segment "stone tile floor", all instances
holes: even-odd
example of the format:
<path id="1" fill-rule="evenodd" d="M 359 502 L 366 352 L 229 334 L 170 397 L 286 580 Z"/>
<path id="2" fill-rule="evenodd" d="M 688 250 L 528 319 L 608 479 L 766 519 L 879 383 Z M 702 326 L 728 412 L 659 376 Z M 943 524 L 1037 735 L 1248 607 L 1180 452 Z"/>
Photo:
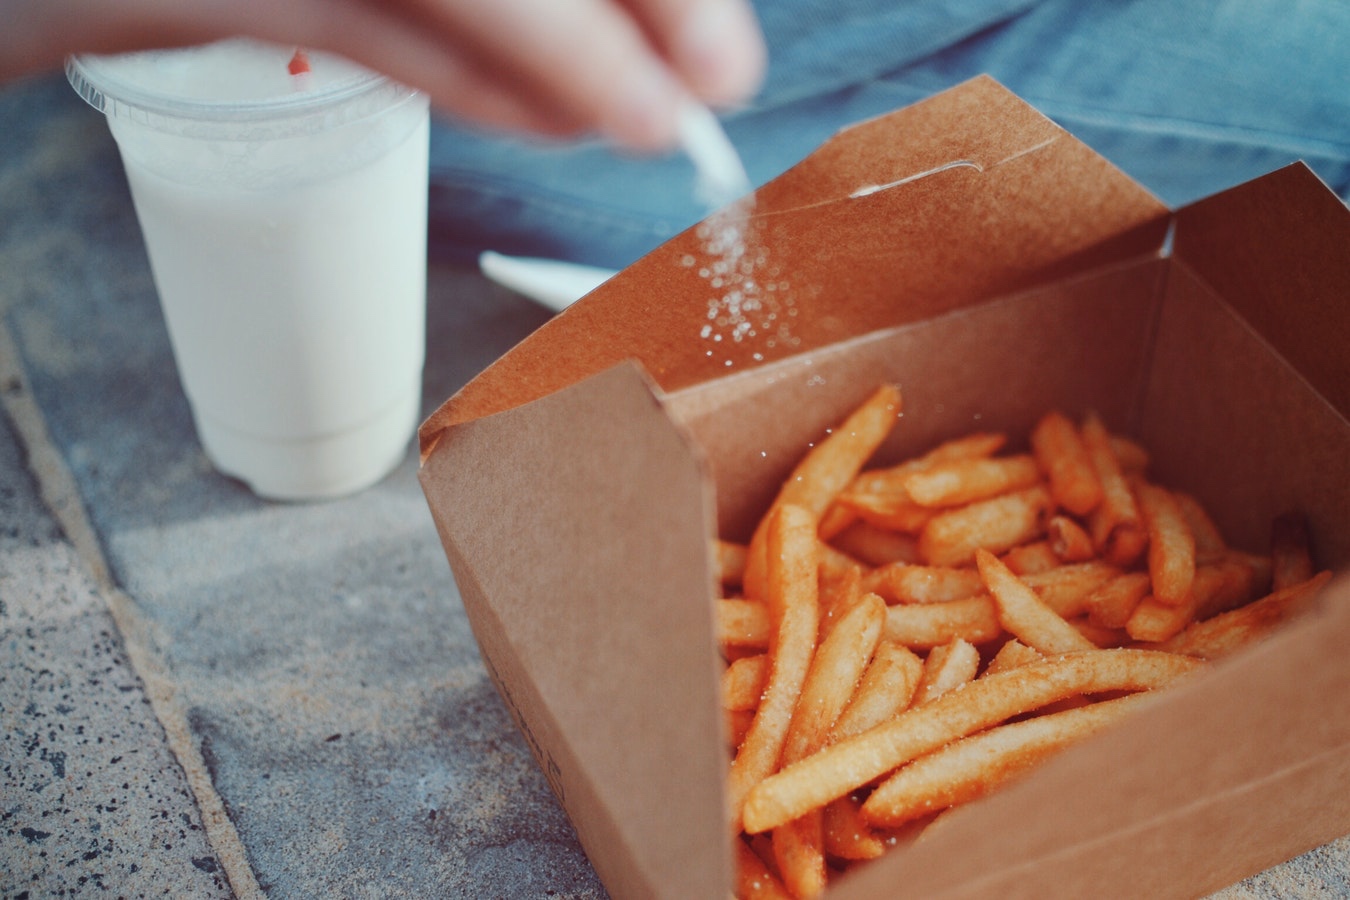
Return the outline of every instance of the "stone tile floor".
<path id="1" fill-rule="evenodd" d="M 0 709 L 0 898 L 61 896 L 602 898 L 605 894 L 482 667 L 416 479 L 414 454 L 379 486 L 350 499 L 315 505 L 268 504 L 211 470 L 200 451 L 178 382 L 116 151 L 101 119 L 55 75 L 0 90 Z M 427 411 L 548 317 L 540 308 L 461 269 L 432 266 L 424 405 Z M 1222 892 L 1224 898 L 1350 897 L 1350 839 L 1342 839 Z"/>

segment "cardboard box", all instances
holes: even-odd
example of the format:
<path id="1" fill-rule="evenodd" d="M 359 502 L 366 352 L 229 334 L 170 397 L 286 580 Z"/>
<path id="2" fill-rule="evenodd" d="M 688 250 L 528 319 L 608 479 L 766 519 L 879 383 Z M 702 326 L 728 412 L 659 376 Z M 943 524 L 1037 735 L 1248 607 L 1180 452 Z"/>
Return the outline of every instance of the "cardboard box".
<path id="1" fill-rule="evenodd" d="M 744 539 L 798 455 L 884 378 L 902 385 L 905 416 L 878 458 L 884 462 L 974 429 L 1005 429 L 1018 442 L 1044 410 L 1098 411 L 1112 428 L 1137 436 L 1152 450 L 1154 479 L 1196 493 L 1236 545 L 1262 549 L 1273 515 L 1293 506 L 1308 512 L 1322 566 L 1343 570 L 1350 561 L 1350 313 L 1350 210 L 1298 164 L 1173 213 L 1079 142 L 989 79 L 977 79 L 904 110 L 848 129 L 758 193 L 753 221 L 765 251 L 756 276 L 774 281 L 790 333 L 740 342 L 702 337 L 712 296 L 697 229 L 675 238 L 540 329 L 447 402 L 422 428 L 422 482 L 486 663 L 609 891 L 616 897 L 724 898 L 732 876 L 722 792 L 726 772 L 711 605 L 715 593 L 708 539 L 718 533 Z M 1337 580 L 1313 608 L 1265 642 L 1168 691 L 1121 726 L 1065 753 L 1009 789 L 957 812 L 928 838 L 841 878 L 829 897 L 1191 896 L 1220 887 L 1350 831 L 1350 584 Z"/>

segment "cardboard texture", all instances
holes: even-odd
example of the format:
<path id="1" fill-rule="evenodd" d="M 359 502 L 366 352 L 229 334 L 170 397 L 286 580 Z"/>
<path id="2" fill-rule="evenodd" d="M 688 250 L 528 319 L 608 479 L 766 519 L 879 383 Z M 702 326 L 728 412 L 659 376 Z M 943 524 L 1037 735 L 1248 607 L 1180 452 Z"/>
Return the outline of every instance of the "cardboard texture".
<path id="1" fill-rule="evenodd" d="M 699 330 L 707 320 L 709 284 L 687 260 L 702 253 L 696 230 L 674 239 L 550 322 L 458 393 L 422 426 L 422 482 L 488 668 L 614 897 L 725 897 L 732 875 L 721 784 L 728 764 L 721 728 L 709 537 L 745 537 L 799 454 L 883 379 L 902 385 L 905 414 L 877 460 L 895 459 L 970 430 L 1005 430 L 1018 445 L 1044 410 L 1098 411 L 1111 428 L 1138 436 L 1152 450 L 1154 478 L 1198 495 L 1238 547 L 1263 548 L 1273 515 L 1294 507 L 1308 512 L 1323 567 L 1350 566 L 1350 355 L 1350 320 L 1339 305 L 1350 292 L 1350 212 L 1303 166 L 1290 167 L 1174 213 L 991 80 L 978 79 L 923 103 L 847 130 L 757 194 L 750 228 L 793 297 L 792 342 L 711 347 Z M 1276 636 L 1159 695 L 1129 720 L 1060 756 L 1009 789 L 954 813 L 920 840 L 837 881 L 830 898 L 1024 896 L 1196 896 L 1350 831 L 1350 805 L 1340 799 L 1350 771 L 1350 662 L 1350 583 L 1342 579 Z M 901 183 L 849 199 L 860 187 Z"/>

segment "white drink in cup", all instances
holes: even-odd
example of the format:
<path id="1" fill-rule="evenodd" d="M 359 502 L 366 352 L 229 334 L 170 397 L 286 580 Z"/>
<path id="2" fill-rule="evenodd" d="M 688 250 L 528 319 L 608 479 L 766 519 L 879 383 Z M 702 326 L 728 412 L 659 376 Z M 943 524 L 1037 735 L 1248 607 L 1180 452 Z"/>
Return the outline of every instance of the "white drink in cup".
<path id="1" fill-rule="evenodd" d="M 180 375 L 203 447 L 218 470 L 241 479 L 263 497 L 292 500 L 334 497 L 358 491 L 380 480 L 404 458 L 419 417 L 425 340 L 428 108 L 425 96 L 334 56 L 310 52 L 308 73 L 292 74 L 287 67 L 295 50 L 240 39 L 182 50 L 71 58 L 66 73 L 85 100 L 105 112 L 122 157 Z"/>

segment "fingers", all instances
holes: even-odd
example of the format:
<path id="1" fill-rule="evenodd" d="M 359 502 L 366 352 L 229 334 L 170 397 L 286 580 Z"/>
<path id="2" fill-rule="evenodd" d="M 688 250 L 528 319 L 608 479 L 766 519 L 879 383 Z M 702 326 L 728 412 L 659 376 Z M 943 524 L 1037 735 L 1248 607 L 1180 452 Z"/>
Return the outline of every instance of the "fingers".
<path id="1" fill-rule="evenodd" d="M 667 58 L 681 80 L 696 95 L 713 106 L 728 106 L 744 102 L 757 90 L 763 77 L 767 55 L 762 34 L 752 8 L 743 0 L 628 0 L 633 13 L 646 28 L 658 50 Z"/>

